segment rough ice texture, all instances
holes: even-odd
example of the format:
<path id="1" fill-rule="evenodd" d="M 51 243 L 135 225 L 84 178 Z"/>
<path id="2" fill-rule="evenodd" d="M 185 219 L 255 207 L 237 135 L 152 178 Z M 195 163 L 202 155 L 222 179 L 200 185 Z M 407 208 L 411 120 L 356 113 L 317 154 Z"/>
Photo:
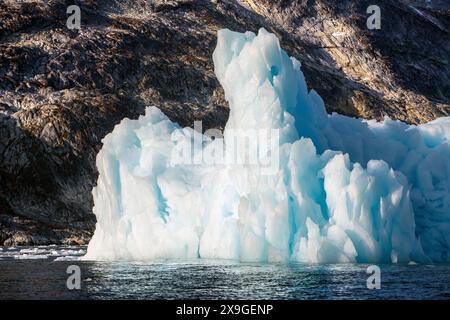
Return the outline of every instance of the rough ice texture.
<path id="1" fill-rule="evenodd" d="M 262 29 L 256 34 L 248 32 L 243 34 L 225 30 L 219 31 L 217 47 L 213 56 L 216 75 L 224 89 L 230 109 L 230 117 L 225 129 L 225 145 L 232 129 L 279 129 L 281 142 L 271 150 L 279 152 L 279 167 L 273 174 L 262 174 L 260 167 L 253 165 L 204 165 L 174 164 L 171 157 L 174 148 L 190 144 L 192 136 L 200 134 L 189 128 L 181 128 L 170 120 L 156 107 L 147 108 L 145 116 L 133 121 L 125 119 L 104 140 L 104 145 L 97 158 L 97 166 L 100 174 L 97 187 L 93 190 L 97 226 L 85 259 L 134 260 L 210 258 L 233 259 L 244 261 L 293 261 L 319 263 L 358 262 L 405 262 L 450 261 L 450 118 L 442 118 L 422 126 L 412 126 L 388 119 L 378 122 L 327 114 L 322 99 L 314 90 L 308 91 L 299 63 L 284 52 L 275 36 Z M 196 148 L 204 150 L 219 142 L 202 135 L 205 142 Z"/>

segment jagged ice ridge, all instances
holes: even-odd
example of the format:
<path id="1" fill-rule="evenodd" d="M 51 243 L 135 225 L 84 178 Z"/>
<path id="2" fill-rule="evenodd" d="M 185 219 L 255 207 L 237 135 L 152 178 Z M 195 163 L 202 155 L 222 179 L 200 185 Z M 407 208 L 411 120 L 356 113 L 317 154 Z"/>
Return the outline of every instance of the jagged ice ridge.
<path id="1" fill-rule="evenodd" d="M 111 260 L 140 260 L 204 258 L 249 261 L 293 261 L 314 263 L 361 262 L 407 262 L 450 261 L 450 118 L 442 118 L 424 125 L 415 126 L 387 119 L 381 122 L 351 118 L 337 114 L 327 115 L 322 98 L 313 90 L 308 91 L 299 62 L 281 50 L 277 37 L 261 28 L 258 35 L 221 30 L 213 57 L 216 75 L 224 89 L 231 113 L 222 139 L 213 139 L 190 128 L 181 128 L 170 120 L 156 107 L 148 107 L 145 115 L 136 120 L 124 119 L 103 141 L 104 145 L 97 157 L 98 183 L 93 191 L 97 226 L 84 259 Z M 277 130 L 279 141 L 265 150 L 262 146 L 267 140 L 258 141 L 258 150 L 264 149 L 263 156 L 277 155 L 277 166 L 267 173 L 262 165 L 223 163 L 211 164 L 173 163 L 174 150 L 191 149 L 194 138 L 200 138 L 203 142 L 193 146 L 194 152 L 206 152 L 246 137 L 230 133 L 251 130 Z M 238 152 L 247 156 L 249 151 L 244 143 L 238 146 Z"/>

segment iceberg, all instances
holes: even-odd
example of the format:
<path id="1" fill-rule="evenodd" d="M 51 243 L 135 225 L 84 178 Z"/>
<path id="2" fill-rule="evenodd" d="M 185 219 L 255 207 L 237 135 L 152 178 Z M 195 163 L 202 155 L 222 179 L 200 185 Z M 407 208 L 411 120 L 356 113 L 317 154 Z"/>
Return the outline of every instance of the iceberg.
<path id="1" fill-rule="evenodd" d="M 222 136 L 216 132 L 201 132 L 175 124 L 156 107 L 147 107 L 145 115 L 136 120 L 124 119 L 104 140 L 96 161 L 99 173 L 97 186 L 93 190 L 95 214 L 97 218 L 96 230 L 83 259 L 96 260 L 224 259 L 254 262 L 369 263 L 450 262 L 450 118 L 442 118 L 423 125 L 415 126 L 386 118 L 380 122 L 327 114 L 322 98 L 313 90 L 308 90 L 301 68 L 301 63 L 282 50 L 276 36 L 261 28 L 257 35 L 251 32 L 239 33 L 224 29 L 218 32 L 217 46 L 213 55 L 216 76 L 223 87 L 231 112 Z"/>

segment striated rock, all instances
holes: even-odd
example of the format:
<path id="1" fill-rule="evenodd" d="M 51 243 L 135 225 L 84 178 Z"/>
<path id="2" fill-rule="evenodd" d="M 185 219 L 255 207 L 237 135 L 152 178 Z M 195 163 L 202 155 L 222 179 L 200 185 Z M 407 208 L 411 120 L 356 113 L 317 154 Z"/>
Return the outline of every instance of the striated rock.
<path id="1" fill-rule="evenodd" d="M 162 1 L 131 0 L 93 1 L 34 0 L 26 1 L 5 0 L 0 3 L 0 245 L 59 243 L 86 243 L 95 226 L 91 191 L 97 179 L 95 157 L 101 146 L 101 140 L 124 117 L 137 118 L 147 105 L 157 105 L 173 120 L 184 126 L 192 126 L 194 120 L 202 119 L 204 130 L 211 127 L 222 128 L 228 116 L 227 104 L 214 73 L 211 55 L 215 45 L 217 29 L 227 28 L 239 31 L 257 31 L 261 26 L 277 34 L 287 52 L 301 61 L 308 85 L 318 91 L 324 99 L 328 109 L 348 115 L 382 119 L 385 115 L 411 123 L 421 123 L 450 114 L 450 35 L 450 11 L 444 0 L 429 8 L 418 1 L 385 0 L 380 5 L 382 12 L 382 30 L 367 30 L 366 25 L 368 1 L 303 0 L 299 1 L 270 0 Z M 69 30 L 66 26 L 67 6 L 74 3 L 81 7 L 81 30 Z"/>
<path id="2" fill-rule="evenodd" d="M 2 227 L 2 231 L 0 231 L 0 244 L 7 246 L 41 245 L 50 244 L 88 244 L 91 234 L 88 230 L 79 230 L 79 228 L 61 228 L 22 216 L 12 215 L 6 215 L 2 214 L 0 217 L 0 224 Z"/>
<path id="3" fill-rule="evenodd" d="M 25 234 L 21 231 L 20 231 L 16 233 L 10 238 L 5 241 L 4 242 L 4 246 L 24 246 L 31 245 L 32 243 L 31 238 L 27 235 Z"/>

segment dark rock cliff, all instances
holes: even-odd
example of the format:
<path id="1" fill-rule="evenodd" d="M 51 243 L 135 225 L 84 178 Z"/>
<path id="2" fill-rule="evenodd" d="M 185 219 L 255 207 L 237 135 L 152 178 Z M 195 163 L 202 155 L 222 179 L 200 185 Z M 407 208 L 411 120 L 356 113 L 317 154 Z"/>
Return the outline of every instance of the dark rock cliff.
<path id="1" fill-rule="evenodd" d="M 336 111 L 347 115 L 381 119 L 385 116 L 417 124 L 450 114 L 450 10 L 444 1 L 435 1 L 432 6 L 423 5 L 420 1 L 378 0 L 381 10 L 381 30 L 367 30 L 367 7 L 375 1 L 286 0 L 147 1 L 143 0 L 25 1 L 5 0 L 0 3 L 0 245 L 59 243 L 86 243 L 95 227 L 91 191 L 97 179 L 95 159 L 103 138 L 124 117 L 135 118 L 144 112 L 145 106 L 157 105 L 172 119 L 184 126 L 191 126 L 194 120 L 202 119 L 205 127 L 223 128 L 229 114 L 222 90 L 214 76 L 212 58 L 217 30 L 223 28 L 239 31 L 257 31 L 261 26 L 277 34 L 284 49 L 300 60 L 309 86 L 321 94 L 330 112 Z M 71 30 L 66 27 L 67 7 L 72 4 L 81 6 L 81 30 Z"/>

